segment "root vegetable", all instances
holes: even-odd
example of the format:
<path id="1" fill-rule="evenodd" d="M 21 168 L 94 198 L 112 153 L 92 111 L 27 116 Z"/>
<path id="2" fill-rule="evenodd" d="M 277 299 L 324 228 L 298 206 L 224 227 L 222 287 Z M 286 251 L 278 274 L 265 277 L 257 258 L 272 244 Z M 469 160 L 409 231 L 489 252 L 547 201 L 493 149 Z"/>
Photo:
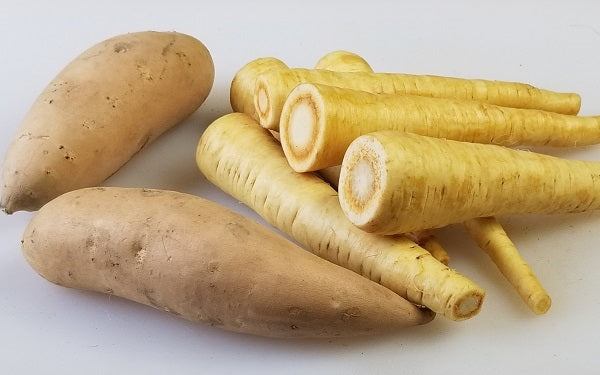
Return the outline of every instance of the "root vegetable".
<path id="1" fill-rule="evenodd" d="M 551 300 L 528 264 L 521 256 L 499 221 L 493 217 L 468 219 L 463 224 L 469 235 L 473 238 L 480 248 L 484 250 L 518 292 L 521 297 L 532 311 L 537 314 L 543 314 L 550 308 Z M 332 137 L 336 142 L 330 142 L 327 148 L 328 153 L 340 143 L 352 128 L 367 130 L 382 113 L 390 112 L 390 105 L 377 108 L 368 105 L 369 117 L 358 120 L 360 111 L 355 110 L 360 103 L 349 108 L 336 102 L 334 106 L 315 106 L 311 108 L 315 111 L 333 110 L 335 114 L 334 119 L 322 113 L 317 116 L 319 124 L 328 125 L 323 119 L 328 117 L 328 121 L 343 121 L 343 126 L 334 127 L 340 133 Z M 334 70 L 338 65 L 342 69 L 361 71 L 373 71 L 360 56 L 342 51 L 337 51 L 323 57 L 315 67 Z M 449 256 L 430 229 L 404 234 L 428 251 L 443 264 L 449 264 Z M 423 108 L 426 116 L 405 124 L 405 117 L 411 117 L 412 113 L 403 113 L 404 117 L 396 120 L 411 129 L 418 121 L 429 123 L 433 117 L 439 116 L 440 106 L 434 103 L 445 102 L 461 104 L 457 101 L 432 98 L 422 98 Z M 319 173 L 337 189 L 339 179 L 340 165 L 319 169 Z M 581 137 L 578 130 L 573 131 L 567 127 L 558 136 L 562 139 L 565 133 L 570 137 L 576 136 L 573 143 L 577 143 L 577 138 L 585 138 L 589 142 L 591 128 L 583 128 L 586 136 Z M 459 111 L 452 105 L 445 109 L 450 116 L 439 125 L 446 127 L 448 122 L 454 123 L 455 115 L 466 112 L 464 107 Z M 597 119 L 574 120 L 569 116 L 543 112 L 544 116 L 562 119 L 567 118 L 569 123 L 589 122 L 591 126 Z M 526 122 L 521 115 L 536 115 L 539 111 L 505 108 L 511 113 L 520 114 L 521 123 Z M 477 113 L 477 108 L 490 108 L 502 111 L 502 108 L 481 103 L 479 104 L 469 104 Z M 482 118 L 487 117 L 491 120 L 484 124 L 486 128 L 494 117 L 480 113 Z M 470 123 L 479 121 L 476 117 L 463 124 L 467 129 Z M 344 145 L 341 149 L 340 163 L 348 145 Z M 323 153 L 313 152 L 303 153 L 305 157 Z M 382 124 L 391 125 L 392 121 L 384 120 Z M 284 120 L 280 124 L 280 129 L 286 128 Z M 346 103 L 344 95 L 340 101 Z M 546 133 L 546 129 L 541 129 L 540 133 Z M 288 102 L 293 96 L 294 90 L 288 99 Z M 286 104 L 282 112 L 286 114 Z M 305 99 L 310 103 L 310 96 Z M 365 92 L 365 96 L 373 95 Z M 505 116 L 499 116 L 503 121 Z M 287 117 L 282 114 L 282 119 Z M 382 97 L 388 96 L 382 93 Z M 422 130 L 422 126 L 416 126 Z"/>
<path id="2" fill-rule="evenodd" d="M 582 116 L 567 115 L 535 109 L 509 108 L 473 101 L 399 94 L 375 94 L 367 92 L 305 82 L 293 89 L 283 105 L 279 128 L 283 148 L 290 165 L 298 172 L 312 171 L 340 164 L 347 146 L 358 136 L 380 130 L 399 130 L 429 136 L 471 142 L 496 144 L 508 146 L 583 146 L 600 142 L 600 116 Z"/>
<path id="3" fill-rule="evenodd" d="M 345 217 L 340 207 L 336 191 L 316 175 L 295 173 L 289 166 L 278 142 L 267 130 L 262 128 L 248 114 L 232 113 L 215 120 L 204 132 L 199 141 L 196 156 L 198 167 L 207 179 L 238 200 L 249 206 L 269 223 L 290 236 L 303 246 L 321 257 L 358 273 L 379 283 L 411 301 L 455 320 L 465 319 L 473 316 L 480 310 L 485 292 L 469 279 L 444 265 L 435 259 L 425 250 L 406 238 L 392 238 L 369 234 L 353 226 Z"/>
<path id="4" fill-rule="evenodd" d="M 335 71 L 352 71 L 373 72 L 371 66 L 360 56 L 352 52 L 341 50 L 337 50 L 329 53 L 323 56 L 316 64 L 314 69 L 325 69 Z M 405 235 L 431 253 L 433 257 L 445 265 L 449 265 L 449 255 L 432 232 L 428 230 L 406 234 Z M 333 186 L 337 190 L 339 180 L 340 164 L 322 169 L 317 173 Z"/>
<path id="5" fill-rule="evenodd" d="M 233 111 L 238 112 L 247 113 L 257 120 L 258 116 L 255 111 L 253 96 L 256 77 L 262 73 L 271 69 L 288 69 L 287 65 L 280 60 L 272 57 L 264 57 L 255 59 L 244 65 L 241 69 L 237 71 L 232 80 L 230 88 L 230 103 Z"/>
<path id="6" fill-rule="evenodd" d="M 264 226 L 205 199 L 177 192 L 131 188 L 89 188 L 69 192 L 50 202 L 37 213 L 27 227 L 23 237 L 23 253 L 30 265 L 42 276 L 52 282 L 62 286 L 111 294 L 160 309 L 190 320 L 237 332 L 276 337 L 321 337 L 350 336 L 382 332 L 428 322 L 434 317 L 430 311 L 419 308 L 383 287 L 307 252 Z"/>
<path id="7" fill-rule="evenodd" d="M 139 32 L 117 36 L 94 45 L 70 62 L 49 84 L 35 101 L 20 126 L 6 153 L 2 172 L 3 188 L 0 206 L 8 213 L 21 210 L 35 210 L 53 198 L 65 192 L 83 187 L 98 185 L 114 173 L 134 155 L 164 132 L 189 116 L 204 102 L 212 87 L 214 76 L 214 65 L 209 51 L 199 40 L 184 34 L 173 32 Z"/>
<path id="8" fill-rule="evenodd" d="M 464 222 L 464 226 L 471 237 L 475 239 L 479 247 L 485 251 L 497 266 L 501 272 L 517 291 L 522 299 L 535 314 L 543 314 L 547 312 L 551 305 L 551 298 L 541 284 L 531 268 L 519 253 L 515 245 L 509 238 L 506 232 L 498 220 L 492 217 L 471 219 Z"/>
<path id="9" fill-rule="evenodd" d="M 479 217 L 534 213 L 542 214 L 576 212 L 600 208 L 600 162 L 570 160 L 493 145 L 478 144 L 433 138 L 395 131 L 380 131 L 361 136 L 350 145 L 343 160 L 338 191 L 343 210 L 352 223 L 369 232 L 384 234 L 402 233 L 443 226 Z"/>
<path id="10" fill-rule="evenodd" d="M 266 71 L 257 78 L 254 96 L 255 106 L 261 126 L 274 130 L 278 130 L 281 113 L 286 98 L 295 87 L 303 83 L 313 83 L 346 88 L 374 93 L 386 93 L 409 94 L 423 96 L 474 100 L 507 107 L 524 108 L 534 108 L 566 114 L 576 114 L 579 110 L 581 102 L 579 95 L 572 93 L 559 93 L 537 88 L 523 83 L 444 77 L 425 75 L 414 75 L 394 73 L 346 72 L 336 72 L 325 70 L 293 68 L 295 69 L 281 69 Z"/>
<path id="11" fill-rule="evenodd" d="M 342 72 L 373 72 L 373 70 L 366 60 L 357 54 L 349 51 L 341 50 L 337 50 L 328 53 L 318 60 L 315 66 L 315 69 L 321 69 Z"/>

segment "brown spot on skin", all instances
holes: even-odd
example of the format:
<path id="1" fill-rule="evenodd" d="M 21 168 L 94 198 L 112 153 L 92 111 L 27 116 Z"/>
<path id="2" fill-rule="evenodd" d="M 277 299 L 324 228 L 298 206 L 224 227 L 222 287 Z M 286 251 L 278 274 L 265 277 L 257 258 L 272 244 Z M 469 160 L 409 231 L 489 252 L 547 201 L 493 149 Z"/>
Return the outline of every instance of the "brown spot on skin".
<path id="1" fill-rule="evenodd" d="M 120 43 L 118 43 L 113 46 L 113 51 L 116 53 L 123 53 L 127 52 L 131 48 L 131 44 L 122 42 Z"/>
<path id="2" fill-rule="evenodd" d="M 250 235 L 250 233 L 247 228 L 240 224 L 235 222 L 230 222 L 226 224 L 226 228 L 237 238 L 240 239 L 246 237 Z"/>
<path id="3" fill-rule="evenodd" d="M 342 313 L 342 318 L 341 316 L 342 321 L 348 321 L 352 319 L 353 318 L 357 318 L 361 316 L 361 314 L 360 309 L 356 308 L 349 308 Z"/>
<path id="4" fill-rule="evenodd" d="M 172 41 L 166 45 L 163 49 L 161 53 L 162 56 L 166 56 L 170 51 L 175 42 L 173 41 Z"/>
<path id="5" fill-rule="evenodd" d="M 289 308 L 288 309 L 288 313 L 291 318 L 297 318 L 303 315 L 304 315 L 304 310 L 298 307 L 293 306 Z"/>
<path id="6" fill-rule="evenodd" d="M 154 189 L 142 189 L 141 191 L 141 195 L 147 197 L 159 196 L 163 194 L 162 193 L 160 190 Z"/>
<path id="7" fill-rule="evenodd" d="M 217 262 L 211 261 L 213 262 L 209 262 L 208 266 L 208 270 L 210 273 L 219 272 L 220 268 L 220 266 L 219 262 Z"/>

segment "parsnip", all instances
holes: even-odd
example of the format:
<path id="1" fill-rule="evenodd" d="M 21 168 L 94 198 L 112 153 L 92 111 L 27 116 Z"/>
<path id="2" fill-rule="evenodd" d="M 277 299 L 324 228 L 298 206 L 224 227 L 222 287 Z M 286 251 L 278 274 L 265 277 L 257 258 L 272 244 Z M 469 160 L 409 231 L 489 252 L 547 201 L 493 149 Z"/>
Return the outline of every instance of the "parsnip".
<path id="1" fill-rule="evenodd" d="M 248 114 L 234 113 L 221 117 L 208 126 L 199 141 L 196 156 L 198 167 L 207 179 L 238 200 L 252 208 L 270 224 L 289 235 L 306 248 L 324 258 L 378 282 L 413 302 L 427 307 L 454 320 L 462 320 L 473 316 L 479 312 L 484 296 L 484 291 L 472 281 L 439 262 L 425 250 L 406 238 L 392 238 L 369 234 L 353 226 L 344 216 L 340 207 L 336 191 L 328 184 L 314 174 L 300 174 L 293 171 L 287 162 L 279 144 L 266 129 L 262 129 Z"/>
<path id="2" fill-rule="evenodd" d="M 445 77 L 426 75 L 415 75 L 396 73 L 340 72 L 324 70 L 293 68 L 295 69 L 279 69 L 266 71 L 257 78 L 254 96 L 255 107 L 262 127 L 278 130 L 281 113 L 285 100 L 291 91 L 301 83 L 314 83 L 347 88 L 375 93 L 393 93 L 461 99 L 471 99 L 501 106 L 521 108 L 535 108 L 567 114 L 578 114 L 581 102 L 579 95 L 572 93 L 559 93 L 537 88 L 523 83 Z"/>
<path id="3" fill-rule="evenodd" d="M 476 101 L 397 94 L 379 94 L 312 83 L 304 83 L 293 89 L 283 105 L 279 128 L 283 148 L 290 165 L 298 172 L 312 171 L 340 164 L 347 146 L 360 135 L 380 130 L 399 130 L 423 135 L 471 142 L 496 144 L 508 146 L 580 146 L 600 143 L 600 116 L 580 116 L 568 115 L 536 109 L 508 108 Z"/>
<path id="4" fill-rule="evenodd" d="M 354 53 L 343 50 L 337 50 L 329 53 L 323 56 L 315 65 L 315 69 L 325 69 L 335 71 L 342 71 L 373 72 L 373 70 L 366 60 Z M 432 232 L 428 230 L 405 234 L 408 237 L 425 249 L 429 251 L 435 258 L 445 265 L 449 265 L 449 255 Z M 318 174 L 333 186 L 337 190 L 339 179 L 340 165 L 336 165 L 319 170 Z"/>
<path id="5" fill-rule="evenodd" d="M 470 143 L 428 137 L 396 131 L 380 131 L 361 136 L 351 143 L 343 160 L 338 191 L 342 209 L 352 223 L 369 232 L 384 234 L 404 233 L 429 228 L 439 227 L 479 217 L 515 214 L 537 213 L 542 214 L 576 212 L 600 208 L 600 162 L 569 160 L 536 153 L 499 146 Z"/>
<path id="6" fill-rule="evenodd" d="M 263 57 L 252 60 L 237 71 L 232 80 L 230 87 L 230 103 L 233 111 L 247 113 L 257 120 L 258 116 L 255 111 L 253 97 L 256 77 L 262 73 L 271 69 L 288 69 L 287 65 L 280 60 L 272 57 Z"/>
<path id="7" fill-rule="evenodd" d="M 315 69 L 321 69 L 342 72 L 373 72 L 373 70 L 367 61 L 356 53 L 344 50 L 337 50 L 328 53 L 319 59 L 315 65 Z"/>
<path id="8" fill-rule="evenodd" d="M 501 272 L 517 291 L 522 299 L 535 314 L 543 314 L 547 312 L 551 305 L 551 298 L 541 284 L 531 268 L 519 253 L 515 245 L 509 238 L 506 232 L 498 220 L 493 217 L 483 217 L 465 221 L 463 224 L 470 236 L 475 239 L 479 247 L 485 251 L 497 266 Z"/>
<path id="9" fill-rule="evenodd" d="M 190 320 L 237 332 L 274 337 L 333 337 L 372 334 L 428 322 L 434 317 L 430 311 L 418 308 L 387 289 L 356 274 L 317 257 L 256 222 L 206 199 L 178 192 L 148 189 L 107 187 L 75 190 L 50 201 L 34 216 L 24 232 L 22 244 L 24 257 L 34 270 L 48 280 L 62 286 L 111 294 L 153 307 Z"/>

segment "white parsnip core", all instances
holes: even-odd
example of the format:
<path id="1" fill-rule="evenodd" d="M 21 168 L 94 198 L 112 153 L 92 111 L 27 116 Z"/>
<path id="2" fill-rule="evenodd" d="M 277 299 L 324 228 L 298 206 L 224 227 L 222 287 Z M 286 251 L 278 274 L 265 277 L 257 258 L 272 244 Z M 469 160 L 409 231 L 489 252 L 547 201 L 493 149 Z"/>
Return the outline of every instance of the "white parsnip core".
<path id="1" fill-rule="evenodd" d="M 294 149 L 306 149 L 311 143 L 312 139 L 311 135 L 315 125 L 313 108 L 309 102 L 305 101 L 300 101 L 291 115 L 290 122 L 290 127 L 289 129 L 291 137 L 295 142 L 292 145 Z"/>
<path id="2" fill-rule="evenodd" d="M 269 103 L 268 94 L 265 88 L 261 86 L 257 91 L 257 100 L 256 104 L 259 111 L 259 114 L 263 114 L 267 113 L 269 107 Z"/>
<path id="3" fill-rule="evenodd" d="M 249 113 L 253 118 L 258 119 L 256 112 L 254 101 L 254 93 L 256 78 L 261 74 L 266 71 L 274 69 L 289 69 L 287 65 L 279 59 L 271 57 L 262 57 L 251 61 L 238 70 L 232 80 L 230 88 L 230 104 L 234 112 Z"/>
<path id="4" fill-rule="evenodd" d="M 314 161 L 322 158 L 326 147 L 323 143 L 325 141 L 323 132 L 325 120 L 322 115 L 324 104 L 319 100 L 319 96 L 314 97 L 314 87 L 307 84 L 302 84 L 290 93 L 283 107 L 280 122 L 280 131 L 282 147 L 290 166 L 297 172 L 304 172 L 313 170 Z"/>
<path id="5" fill-rule="evenodd" d="M 385 151 L 377 141 L 369 137 L 361 137 L 351 144 L 341 167 L 338 191 L 342 208 L 345 213 L 354 224 L 362 227 L 369 224 L 367 218 L 376 216 L 376 212 L 380 204 L 378 199 L 381 195 L 382 183 L 386 178 Z"/>
<path id="6" fill-rule="evenodd" d="M 284 93 L 283 98 L 280 93 L 271 89 L 268 81 L 266 81 L 261 74 L 256 80 L 254 92 L 254 100 L 255 110 L 257 114 L 259 123 L 265 128 L 273 130 L 278 130 L 281 113 L 281 107 L 277 108 L 273 108 L 273 103 L 283 103 L 289 91 Z M 284 69 L 275 69 L 278 71 Z"/>

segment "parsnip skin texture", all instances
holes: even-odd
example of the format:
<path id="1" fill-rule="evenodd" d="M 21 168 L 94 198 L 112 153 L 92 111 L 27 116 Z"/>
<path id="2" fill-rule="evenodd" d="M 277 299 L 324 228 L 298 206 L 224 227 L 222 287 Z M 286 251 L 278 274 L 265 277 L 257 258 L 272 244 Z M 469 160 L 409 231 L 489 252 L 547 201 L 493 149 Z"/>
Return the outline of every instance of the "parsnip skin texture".
<path id="1" fill-rule="evenodd" d="M 343 72 L 373 72 L 372 68 L 366 60 L 357 54 L 346 50 L 337 50 L 328 53 L 319 59 L 315 65 L 315 69 L 320 69 Z"/>
<path id="2" fill-rule="evenodd" d="M 522 83 L 434 76 L 428 75 L 413 75 L 396 73 L 348 72 L 335 72 L 326 70 L 293 68 L 266 71 L 257 77 L 255 91 L 255 106 L 261 126 L 273 130 L 278 130 L 282 109 L 288 95 L 295 87 L 302 83 L 320 84 L 351 89 L 373 93 L 391 93 L 417 95 L 433 97 L 475 100 L 506 107 L 525 108 L 536 108 L 566 114 L 577 114 L 582 100 L 578 94 L 570 93 L 559 93 L 538 88 Z"/>
<path id="3" fill-rule="evenodd" d="M 335 71 L 373 72 L 373 70 L 365 59 L 353 52 L 342 50 L 336 50 L 328 53 L 318 60 L 315 69 L 323 69 Z M 415 242 L 428 251 L 438 260 L 445 265 L 449 265 L 449 255 L 439 242 L 436 236 L 428 230 L 423 232 L 417 232 L 409 234 L 404 234 Z M 339 178 L 340 164 L 318 170 L 318 174 L 328 182 L 337 190 Z M 280 123 L 280 132 L 283 126 Z M 337 138 L 336 143 L 341 141 Z M 285 115 L 282 114 L 282 120 Z M 292 163 L 289 164 L 293 167 Z"/>
<path id="4" fill-rule="evenodd" d="M 383 285 L 411 302 L 424 306 L 453 320 L 463 320 L 474 316 L 480 311 L 485 294 L 484 290 L 468 278 L 436 260 L 428 251 L 403 236 L 389 237 L 369 234 L 352 225 L 342 213 L 336 191 L 326 182 L 312 173 L 297 173 L 291 169 L 277 140 L 247 114 L 232 113 L 215 120 L 204 132 L 199 141 L 196 156 L 198 167 L 208 180 L 236 199 L 253 209 L 270 224 L 293 238 L 304 247 L 319 256 Z"/>
<path id="5" fill-rule="evenodd" d="M 231 107 L 234 112 L 238 112 L 247 113 L 257 120 L 258 116 L 255 111 L 253 96 L 256 77 L 266 71 L 273 69 L 289 69 L 285 63 L 278 59 L 271 57 L 263 57 L 250 61 L 237 71 L 232 80 L 230 88 L 230 101 Z"/>
<path id="6" fill-rule="evenodd" d="M 570 160 L 532 152 L 497 146 L 447 140 L 396 131 L 380 131 L 361 136 L 352 142 L 346 153 L 342 164 L 338 189 L 341 206 L 349 220 L 365 231 L 381 234 L 395 234 L 440 227 L 480 217 L 520 214 L 544 214 L 578 212 L 600 208 L 600 162 Z"/>
<path id="7" fill-rule="evenodd" d="M 238 332 L 273 337 L 321 337 L 350 336 L 383 332 L 428 322 L 434 317 L 429 310 L 421 309 L 383 287 L 322 259 L 306 251 L 262 225 L 213 202 L 198 197 L 171 191 L 111 187 L 81 189 L 64 194 L 45 205 L 34 217 L 26 228 L 22 242 L 23 254 L 30 265 L 42 276 L 52 282 L 62 286 L 112 294 L 175 314 L 187 319 Z"/>
<path id="8" fill-rule="evenodd" d="M 34 102 L 17 131 L 6 153 L 2 170 L 3 188 L 0 205 L 7 213 L 23 210 L 33 211 L 62 193 L 82 187 L 97 186 L 114 173 L 134 155 L 160 135 L 192 114 L 206 99 L 212 87 L 214 78 L 214 66 L 209 50 L 198 40 L 183 33 L 147 31 L 120 35 L 96 44 L 71 61 L 49 84 Z"/>
<path id="9" fill-rule="evenodd" d="M 461 100 L 400 94 L 376 94 L 363 91 L 318 84 L 305 83 L 294 88 L 284 102 L 279 127 L 283 147 L 291 166 L 298 172 L 312 171 L 340 164 L 346 149 L 353 140 L 361 135 L 380 130 L 398 130 L 422 135 L 470 142 L 487 143 L 509 146 L 542 146 L 573 147 L 600 143 L 600 116 L 582 116 L 568 115 L 535 109 L 509 108 L 471 100 Z"/>

